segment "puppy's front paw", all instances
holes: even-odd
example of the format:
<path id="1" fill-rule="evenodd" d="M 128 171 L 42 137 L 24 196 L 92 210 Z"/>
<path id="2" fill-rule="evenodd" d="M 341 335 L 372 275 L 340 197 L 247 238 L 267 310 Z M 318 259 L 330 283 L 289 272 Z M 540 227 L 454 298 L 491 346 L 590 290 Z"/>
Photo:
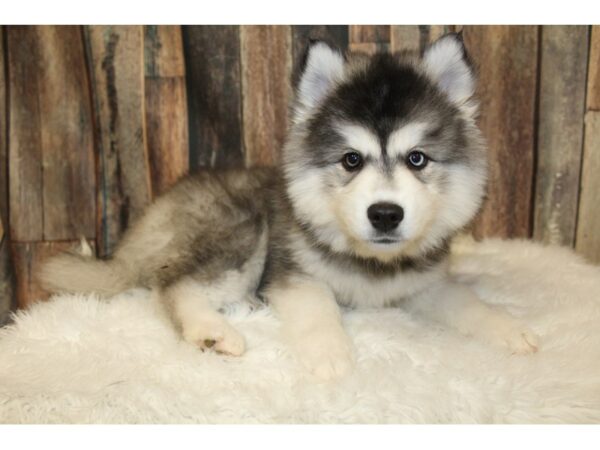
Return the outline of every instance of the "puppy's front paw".
<path id="1" fill-rule="evenodd" d="M 185 328 L 183 332 L 184 339 L 189 342 L 196 345 L 202 350 L 213 349 L 219 353 L 235 356 L 241 356 L 245 350 L 245 341 L 242 335 L 236 330 L 224 319 L 218 320 L 213 319 L 209 320 L 203 320 Z"/>
<path id="2" fill-rule="evenodd" d="M 507 349 L 513 354 L 525 355 L 537 352 L 539 347 L 539 340 L 535 333 L 526 326 L 511 316 L 507 315 L 501 315 L 493 319 L 483 333 L 483 337 L 493 344 Z"/>
<path id="3" fill-rule="evenodd" d="M 342 329 L 338 330 L 316 330 L 301 337 L 295 339 L 295 347 L 301 362 L 311 374 L 324 381 L 339 378 L 350 373 L 354 366 L 354 359 L 353 348 L 349 338 Z"/>

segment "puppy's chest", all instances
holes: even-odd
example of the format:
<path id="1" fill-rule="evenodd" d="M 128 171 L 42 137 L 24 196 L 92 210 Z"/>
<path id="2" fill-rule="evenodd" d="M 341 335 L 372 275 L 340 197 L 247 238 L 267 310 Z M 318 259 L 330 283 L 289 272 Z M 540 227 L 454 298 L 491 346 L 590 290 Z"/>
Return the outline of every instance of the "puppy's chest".
<path id="1" fill-rule="evenodd" d="M 379 307 L 392 305 L 421 291 L 441 277 L 441 272 L 437 269 L 424 272 L 410 271 L 402 272 L 392 275 L 376 275 L 365 273 L 354 269 L 350 270 L 339 265 L 325 260 L 315 250 L 304 250 L 296 253 L 296 260 L 303 272 L 327 284 L 333 291 L 339 304 L 347 306 L 374 307 Z"/>

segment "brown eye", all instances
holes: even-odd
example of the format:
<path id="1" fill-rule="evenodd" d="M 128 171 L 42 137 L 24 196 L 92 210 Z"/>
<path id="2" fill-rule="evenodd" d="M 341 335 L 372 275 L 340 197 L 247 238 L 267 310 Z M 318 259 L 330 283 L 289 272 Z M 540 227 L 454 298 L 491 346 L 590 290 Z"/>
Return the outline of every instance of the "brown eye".
<path id="1" fill-rule="evenodd" d="M 430 159 L 422 152 L 416 150 L 409 153 L 406 159 L 408 165 L 412 168 L 416 170 L 421 170 L 426 166 Z"/>
<path id="2" fill-rule="evenodd" d="M 344 168 L 348 171 L 354 171 L 360 169 L 363 163 L 362 157 L 359 153 L 355 152 L 350 152 L 345 154 L 342 160 L 342 164 Z"/>

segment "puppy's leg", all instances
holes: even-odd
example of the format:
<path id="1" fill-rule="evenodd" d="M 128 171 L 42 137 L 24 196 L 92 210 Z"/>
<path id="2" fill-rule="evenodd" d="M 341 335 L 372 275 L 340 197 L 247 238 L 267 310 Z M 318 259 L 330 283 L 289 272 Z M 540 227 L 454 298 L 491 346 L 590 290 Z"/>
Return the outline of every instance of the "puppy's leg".
<path id="1" fill-rule="evenodd" d="M 530 329 L 516 318 L 507 313 L 496 309 L 483 303 L 469 287 L 449 281 L 444 281 L 409 300 L 409 308 L 417 311 L 437 321 L 453 327 L 465 335 L 471 335 L 482 339 L 495 345 L 507 348 L 513 353 L 520 354 L 526 354 L 536 352 L 538 348 L 538 338 Z"/>
<path id="2" fill-rule="evenodd" d="M 268 289 L 267 294 L 269 302 L 280 317 L 283 332 L 302 363 L 310 372 L 322 379 L 329 379 L 341 376 L 349 372 L 353 365 L 353 357 L 352 344 L 342 326 L 340 311 L 333 293 L 325 284 L 306 278 L 293 278 L 282 282 L 276 283 Z"/>
<path id="3" fill-rule="evenodd" d="M 202 349 L 212 348 L 218 352 L 235 356 L 243 355 L 245 348 L 245 342 L 243 336 L 230 325 L 223 315 L 217 311 L 216 306 L 220 301 L 220 297 L 225 291 L 220 284 L 201 283 L 189 277 L 185 277 L 170 286 L 162 290 L 162 297 L 168 307 L 175 322 L 180 328 L 184 339 Z"/>

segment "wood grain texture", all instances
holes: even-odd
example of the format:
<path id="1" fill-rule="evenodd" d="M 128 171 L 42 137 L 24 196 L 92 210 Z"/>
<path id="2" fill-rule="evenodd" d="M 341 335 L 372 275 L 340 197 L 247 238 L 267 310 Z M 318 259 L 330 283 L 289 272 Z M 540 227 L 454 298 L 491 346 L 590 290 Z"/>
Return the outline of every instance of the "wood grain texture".
<path id="1" fill-rule="evenodd" d="M 389 43 L 390 39 L 390 25 L 349 25 L 349 40 L 350 44 L 359 43 L 366 43 L 370 42 L 375 43 Z"/>
<path id="2" fill-rule="evenodd" d="M 184 58 L 182 34 L 180 26 L 152 25 L 154 26 L 144 26 L 144 57 L 145 73 L 146 77 L 185 77 L 185 63 Z"/>
<path id="3" fill-rule="evenodd" d="M 303 55 L 310 40 L 315 39 L 324 40 L 336 46 L 343 51 L 347 48 L 349 40 L 348 27 L 341 25 L 295 25 L 291 27 L 292 29 L 292 54 L 293 62 L 296 63 Z"/>
<path id="4" fill-rule="evenodd" d="M 0 222 L 0 327 L 3 323 L 8 311 L 12 309 L 14 300 L 13 289 L 13 278 L 12 263 L 10 257 L 10 253 L 9 240 L 6 234 L 1 221 Z"/>
<path id="5" fill-rule="evenodd" d="M 242 62 L 243 112 L 245 160 L 247 166 L 258 166 L 271 165 L 277 162 L 285 137 L 287 126 L 288 101 L 291 95 L 290 77 L 291 73 L 291 31 L 289 26 L 241 26 L 240 33 Z"/>
<path id="6" fill-rule="evenodd" d="M 28 27 L 8 27 L 11 95 L 10 104 L 10 208 L 13 212 L 11 220 L 11 235 L 14 240 L 63 239 L 79 236 L 95 237 L 95 214 L 94 201 L 95 189 L 93 135 L 89 89 L 80 28 L 71 26 L 32 26 Z"/>
<path id="7" fill-rule="evenodd" d="M 390 26 L 384 25 L 349 25 L 349 50 L 371 54 L 378 52 L 383 52 L 389 50 L 390 46 Z"/>
<path id="8" fill-rule="evenodd" d="M 573 246 L 575 241 L 576 223 L 583 136 L 588 48 L 588 26 L 542 26 L 542 32 L 539 100 L 537 162 L 533 238 L 548 243 Z"/>
<path id="9" fill-rule="evenodd" d="M 6 321 L 13 302 L 13 291 L 12 264 L 10 259 L 9 244 L 9 238 L 7 233 L 8 227 L 8 171 L 7 108 L 7 98 L 5 70 L 4 26 L 0 26 L 0 327 Z"/>
<path id="10" fill-rule="evenodd" d="M 600 194 L 600 153 L 600 112 L 590 111 L 586 113 L 585 124 L 585 135 L 581 181 L 581 189 L 577 221 L 576 250 L 592 262 L 600 263 L 600 208 L 598 208 L 598 201 Z"/>
<path id="11" fill-rule="evenodd" d="M 478 92 L 481 112 L 480 125 L 488 143 L 490 165 L 488 198 L 474 226 L 475 236 L 528 237 L 531 233 L 531 211 L 534 167 L 535 105 L 537 86 L 538 29 L 536 26 L 465 26 L 463 30 L 466 47 L 479 68 Z"/>
<path id="12" fill-rule="evenodd" d="M 188 120 L 185 81 L 185 71 L 183 45 L 181 27 L 175 26 L 146 26 L 144 39 L 145 79 L 145 106 L 147 143 L 151 169 L 152 189 L 154 196 L 162 193 L 189 170 Z"/>
<path id="13" fill-rule="evenodd" d="M 30 241 L 43 239 L 43 186 L 41 121 L 39 99 L 37 89 L 40 70 L 41 52 L 39 39 L 36 27 L 18 26 L 6 26 L 6 35 L 9 95 L 9 143 L 8 158 L 10 162 L 9 184 L 10 235 L 13 240 Z"/>
<path id="14" fill-rule="evenodd" d="M 244 164 L 242 121 L 241 81 L 240 72 L 240 39 L 238 26 L 183 26 L 183 37 L 186 65 L 186 77 L 189 119 L 190 168 L 195 169 L 199 167 L 238 167 Z"/>
<path id="15" fill-rule="evenodd" d="M 4 26 L 0 26 L 0 221 L 8 230 L 8 138 L 7 134 L 8 126 L 8 115 L 7 92 L 7 86 L 5 74 L 6 72 L 4 40 Z"/>
<path id="16" fill-rule="evenodd" d="M 590 110 L 600 110 L 600 25 L 593 25 L 591 29 L 589 60 L 588 79 L 587 102 L 587 108 Z"/>
<path id="17" fill-rule="evenodd" d="M 435 41 L 445 34 L 456 31 L 457 26 L 451 25 L 394 25 L 390 27 L 390 47 L 393 52 L 401 50 L 415 50 L 422 53 L 428 45 Z"/>
<path id="18" fill-rule="evenodd" d="M 180 178 L 188 172 L 189 168 L 187 108 L 185 86 L 185 80 L 181 77 L 147 79 L 145 88 L 146 106 L 147 142 L 151 165 L 152 188 L 155 196 L 159 195 L 164 192 Z"/>
<path id="19" fill-rule="evenodd" d="M 14 263 L 16 283 L 16 299 L 18 308 L 22 309 L 27 307 L 36 302 L 45 300 L 49 297 L 49 293 L 43 290 L 37 281 L 36 277 L 42 263 L 48 258 L 62 252 L 75 248 L 79 245 L 79 240 L 71 241 L 37 242 L 11 243 L 11 250 Z"/>
<path id="20" fill-rule="evenodd" d="M 62 240 L 82 237 L 95 238 L 95 174 L 92 115 L 87 74 L 81 28 L 77 26 L 41 26 L 36 28 L 40 52 L 40 68 L 37 79 L 41 132 L 43 179 L 43 240 Z"/>
<path id="21" fill-rule="evenodd" d="M 98 156 L 98 181 L 97 241 L 100 255 L 105 255 L 111 252 L 123 231 L 132 220 L 139 216 L 152 197 L 149 163 L 145 137 L 143 44 L 143 26 L 86 26 L 85 30 L 93 92 L 96 117 Z"/>
<path id="22" fill-rule="evenodd" d="M 392 25 L 390 28 L 390 50 L 394 52 L 405 50 L 421 51 L 421 27 L 417 25 Z"/>

